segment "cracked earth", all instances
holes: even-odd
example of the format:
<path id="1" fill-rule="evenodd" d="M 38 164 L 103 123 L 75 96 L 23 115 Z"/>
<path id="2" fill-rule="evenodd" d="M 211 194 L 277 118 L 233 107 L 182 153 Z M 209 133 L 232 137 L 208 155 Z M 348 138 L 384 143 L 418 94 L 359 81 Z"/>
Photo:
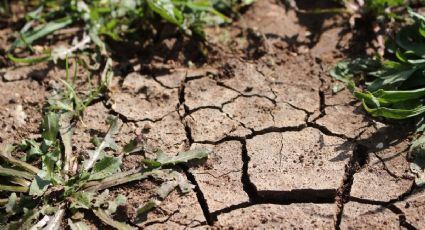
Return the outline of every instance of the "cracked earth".
<path id="1" fill-rule="evenodd" d="M 117 141 L 125 143 L 131 138 L 143 132 L 151 145 L 170 153 L 201 147 L 211 151 L 207 163 L 180 168 L 196 188 L 190 193 L 185 195 L 174 192 L 164 201 L 162 206 L 148 215 L 146 221 L 138 227 L 156 229 L 208 228 L 319 229 L 420 229 L 425 225 L 425 193 L 414 185 L 407 160 L 410 126 L 402 123 L 387 124 L 371 118 L 363 112 L 358 102 L 345 90 L 334 94 L 331 89 L 335 84 L 328 74 L 329 68 L 338 60 L 345 57 L 344 50 L 354 38 L 351 34 L 343 35 L 344 25 L 339 17 L 331 15 L 323 17 L 301 15 L 271 0 L 258 0 L 225 34 L 219 29 L 209 31 L 210 36 L 218 37 L 218 49 L 225 54 L 196 67 L 177 67 L 158 73 L 135 67 L 127 73 L 116 76 L 112 90 L 107 97 L 88 108 L 84 116 L 84 125 L 77 129 L 76 152 L 88 147 L 90 134 L 106 132 L 104 120 L 108 114 L 117 115 L 125 124 Z M 40 108 L 57 71 L 44 66 L 37 66 L 30 70 L 25 67 L 3 70 L 0 92 L 1 142 L 6 143 L 24 137 L 36 137 L 41 116 Z M 114 189 L 114 193 L 128 196 L 130 205 L 137 206 L 149 198 L 149 192 L 153 182 L 137 182 Z M 130 169 L 137 166 L 139 156 L 128 156 L 124 161 L 124 167 Z M 317 35 L 312 26 L 323 32 Z M 42 72 L 48 77 L 39 77 Z M 26 114 L 23 118 L 15 114 Z"/>

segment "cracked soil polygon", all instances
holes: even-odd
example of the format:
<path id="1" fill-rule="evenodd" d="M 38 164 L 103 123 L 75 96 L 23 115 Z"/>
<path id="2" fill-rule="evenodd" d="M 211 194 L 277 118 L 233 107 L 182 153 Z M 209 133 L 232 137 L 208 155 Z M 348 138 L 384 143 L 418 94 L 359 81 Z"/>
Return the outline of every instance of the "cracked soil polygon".
<path id="1" fill-rule="evenodd" d="M 245 208 L 239 209 L 220 215 L 215 225 L 219 228 L 227 228 L 229 225 L 236 229 L 252 228 L 267 229 L 331 229 L 334 224 L 334 218 L 335 208 L 333 204 L 297 204 L 285 205 L 263 204 L 255 205 Z"/>
<path id="2" fill-rule="evenodd" d="M 250 159 L 248 172 L 251 180 L 259 190 L 266 190 L 277 191 L 299 189 L 337 189 L 342 182 L 345 166 L 351 153 L 349 145 L 344 146 L 344 140 L 336 137 L 329 137 L 322 134 L 319 130 L 312 128 L 307 128 L 297 132 L 270 133 L 256 136 L 247 141 L 247 148 Z M 339 159 L 338 155 L 346 155 L 346 158 Z"/>
<path id="3" fill-rule="evenodd" d="M 285 103 L 280 103 L 274 104 L 270 100 L 260 97 L 239 97 L 234 102 L 227 104 L 223 107 L 223 111 L 229 115 L 232 118 L 243 124 L 247 127 L 257 131 L 272 127 L 287 127 L 289 126 L 294 127 L 303 125 L 307 116 L 304 111 L 296 109 Z"/>
<path id="4" fill-rule="evenodd" d="M 204 145 L 196 144 L 191 147 L 194 148 L 203 148 L 209 150 L 211 154 L 206 164 L 198 167 L 193 167 L 190 171 L 196 179 L 205 197 L 210 212 L 215 212 L 244 202 L 248 202 L 249 198 L 243 189 L 243 185 L 241 181 L 242 173 L 242 144 L 236 141 L 230 141 L 215 145 Z"/>

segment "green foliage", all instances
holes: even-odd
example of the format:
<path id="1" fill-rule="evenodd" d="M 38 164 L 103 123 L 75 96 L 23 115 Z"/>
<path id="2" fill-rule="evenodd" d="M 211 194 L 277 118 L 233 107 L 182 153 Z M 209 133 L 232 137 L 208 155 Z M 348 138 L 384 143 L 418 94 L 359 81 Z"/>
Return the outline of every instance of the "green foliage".
<path id="1" fill-rule="evenodd" d="M 381 15 L 386 13 L 385 10 L 385 9 L 389 7 L 393 7 L 398 6 L 405 5 L 405 0 L 365 0 L 365 4 L 364 9 L 365 7 L 365 13 L 373 15 Z"/>
<path id="2" fill-rule="evenodd" d="M 154 197 L 143 206 L 136 208 L 135 212 L 139 216 L 151 210 L 160 204 L 160 200 L 165 199 L 171 192 L 177 188 L 183 193 L 189 192 L 193 186 L 184 175 L 169 167 L 176 165 L 206 158 L 208 153 L 203 150 L 193 150 L 179 153 L 174 156 L 169 156 L 158 150 L 156 159 L 145 158 L 145 163 L 140 161 L 140 167 L 127 171 L 122 171 L 122 157 L 127 154 L 144 153 L 152 148 L 138 138 L 132 140 L 122 148 L 114 142 L 114 137 L 119 131 L 121 124 L 119 119 L 115 117 L 108 117 L 107 122 L 110 126 L 104 137 L 99 140 L 93 150 L 87 150 L 88 157 L 76 156 L 72 149 L 72 137 L 75 124 L 74 120 L 78 119 L 89 104 L 85 104 L 86 99 L 80 97 L 81 93 L 68 81 L 64 81 L 65 85 L 64 90 L 55 90 L 45 106 L 41 127 L 41 141 L 25 140 L 17 147 L 6 146 L 0 155 L 0 191 L 4 194 L 8 194 L 8 198 L 0 199 L 0 226 L 4 229 L 28 229 L 32 228 L 59 229 L 64 220 L 65 216 L 81 216 L 81 218 L 66 220 L 71 229 L 88 229 L 82 217 L 82 210 L 90 211 L 105 224 L 118 229 L 134 229 L 131 225 L 118 221 L 113 218 L 119 206 L 126 205 L 126 197 L 122 195 L 113 198 L 109 193 L 109 188 L 135 181 L 152 178 L 163 183 L 158 188 Z M 15 151 L 24 151 L 28 154 L 20 160 L 12 156 Z M 31 162 L 35 160 L 41 162 L 41 167 L 35 167 L 25 161 Z M 88 97 L 98 97 L 93 93 L 89 93 Z M 74 163 L 79 170 L 73 170 Z"/>
<path id="3" fill-rule="evenodd" d="M 425 24 L 425 17 L 411 11 L 410 14 L 416 23 L 403 27 L 396 35 L 396 39 L 389 43 L 388 49 L 395 57 L 389 60 L 373 59 L 355 59 L 338 63 L 330 72 L 333 77 L 346 83 L 355 96 L 362 101 L 365 110 L 374 116 L 380 116 L 393 119 L 404 119 L 414 117 L 425 113 L 425 106 L 422 100 L 425 94 L 425 83 L 423 80 L 425 68 L 425 52 L 422 51 L 425 44 L 425 38 L 421 33 Z M 364 84 L 365 90 L 355 86 L 360 84 Z"/>
<path id="4" fill-rule="evenodd" d="M 144 28 L 154 27 L 162 22 L 166 22 L 172 24 L 188 35 L 195 33 L 203 37 L 203 27 L 211 25 L 218 25 L 230 22 L 231 19 L 219 11 L 233 12 L 235 5 L 241 6 L 251 4 L 252 0 L 246 0 L 242 2 L 231 0 L 216 0 L 211 2 L 207 0 L 126 0 L 108 1 L 98 0 L 88 1 L 78 0 L 66 1 L 46 0 L 44 1 L 34 1 L 36 6 L 35 10 L 29 13 L 26 18 L 27 22 L 16 36 L 8 52 L 12 52 L 17 48 L 28 48 L 32 51 L 32 44 L 37 41 L 58 30 L 83 25 L 84 35 L 80 42 L 75 39 L 71 47 L 57 47 L 39 57 L 18 58 L 9 53 L 8 57 L 13 61 L 21 63 L 32 64 L 48 60 L 56 61 L 71 56 L 75 52 L 87 49 L 90 44 L 95 44 L 101 54 L 107 54 L 106 37 L 116 41 L 123 41 L 132 36 L 126 36 Z"/>
<path id="5" fill-rule="evenodd" d="M 378 116 L 393 119 L 406 119 L 414 117 L 419 119 L 417 132 L 424 132 L 425 118 L 425 83 L 424 79 L 425 75 L 425 17 L 422 15 L 409 10 L 410 15 L 414 20 L 413 24 L 405 26 L 399 30 L 393 41 L 389 41 L 387 46 L 389 53 L 393 55 L 393 58 L 386 60 L 375 58 L 357 59 L 340 62 L 330 72 L 333 77 L 345 83 L 350 90 L 362 103 L 365 110 L 373 116 Z M 417 175 L 416 183 L 419 185 L 425 185 L 425 134 L 420 138 L 413 142 L 410 150 L 414 160 L 411 164 L 411 171 Z"/>

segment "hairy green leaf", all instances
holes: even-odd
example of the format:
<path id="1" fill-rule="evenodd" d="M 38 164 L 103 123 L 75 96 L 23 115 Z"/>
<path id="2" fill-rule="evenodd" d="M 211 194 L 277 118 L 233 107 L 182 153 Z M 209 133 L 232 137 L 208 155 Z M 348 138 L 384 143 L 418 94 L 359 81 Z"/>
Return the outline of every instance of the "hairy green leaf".
<path id="1" fill-rule="evenodd" d="M 110 157 L 106 156 L 96 163 L 95 164 L 92 170 L 90 175 L 89 180 L 99 180 L 103 179 L 108 176 L 112 175 L 120 171 L 121 161 L 119 158 L 115 157 Z"/>

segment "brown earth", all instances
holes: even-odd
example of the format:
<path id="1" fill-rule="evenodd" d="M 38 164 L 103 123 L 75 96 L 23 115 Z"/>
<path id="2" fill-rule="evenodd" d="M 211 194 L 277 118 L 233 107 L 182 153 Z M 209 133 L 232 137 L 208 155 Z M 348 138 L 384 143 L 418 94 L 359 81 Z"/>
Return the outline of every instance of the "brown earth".
<path id="1" fill-rule="evenodd" d="M 332 65 L 349 54 L 365 53 L 369 44 L 347 29 L 347 19 L 333 14 L 316 15 L 296 12 L 273 0 L 258 0 L 240 19 L 227 28 L 213 28 L 206 31 L 214 47 L 207 61 L 201 64 L 197 60 L 199 55 L 181 53 L 170 55 L 188 41 L 169 39 L 154 47 L 161 54 L 149 56 L 148 61 L 118 63 L 121 67 L 130 63 L 131 67 L 116 76 L 115 84 L 106 101 L 99 101 L 86 110 L 82 124 L 78 128 L 74 139 L 76 151 L 83 154 L 83 150 L 92 147 L 89 136 L 107 131 L 105 119 L 108 114 L 117 115 L 124 123 L 118 142 L 125 143 L 142 132 L 150 144 L 172 154 L 193 148 L 203 147 L 211 151 L 207 163 L 180 169 L 196 187 L 188 194 L 173 193 L 138 226 L 150 229 L 182 229 L 186 228 L 231 229 L 261 228 L 265 229 L 422 229 L 425 225 L 424 192 L 414 184 L 407 159 L 409 143 L 410 124 L 389 122 L 370 118 L 346 89 L 335 94 L 331 90 L 336 83 L 329 77 L 328 70 Z M 64 77 L 64 72 L 56 67 L 39 65 L 34 67 L 11 67 L 2 69 L 0 88 L 1 144 L 19 141 L 23 138 L 37 138 L 43 100 L 57 77 Z M 153 182 L 136 182 L 112 190 L 113 194 L 126 194 L 130 207 L 140 207 L 149 197 Z M 124 158 L 124 169 L 136 168 L 141 158 L 135 155 Z M 93 228 L 103 228 L 100 222 L 93 220 Z M 187 67 L 187 60 L 192 60 L 196 67 Z M 300 7 L 313 8 L 317 6 L 300 4 Z"/>

